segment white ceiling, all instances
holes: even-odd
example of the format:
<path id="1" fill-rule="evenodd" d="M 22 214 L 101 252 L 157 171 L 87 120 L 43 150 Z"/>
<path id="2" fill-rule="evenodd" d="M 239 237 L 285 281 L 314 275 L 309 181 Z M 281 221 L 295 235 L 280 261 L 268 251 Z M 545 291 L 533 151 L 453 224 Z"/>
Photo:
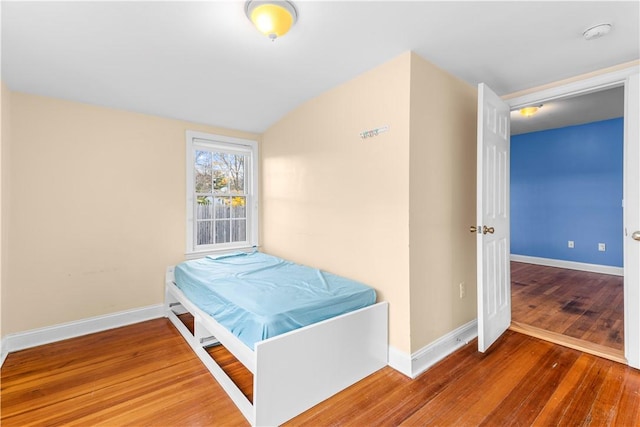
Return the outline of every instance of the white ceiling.
<path id="1" fill-rule="evenodd" d="M 256 31 L 245 16 L 243 1 L 172 2 L 2 2 L 2 79 L 12 90 L 55 97 L 247 131 L 262 132 L 298 105 L 410 49 L 439 67 L 474 85 L 483 81 L 502 95 L 640 58 L 639 1 L 501 2 L 295 1 L 300 18 L 290 33 L 273 43 Z M 613 23 L 613 31 L 606 37 L 586 42 L 581 35 L 586 28 L 602 22 Z"/>

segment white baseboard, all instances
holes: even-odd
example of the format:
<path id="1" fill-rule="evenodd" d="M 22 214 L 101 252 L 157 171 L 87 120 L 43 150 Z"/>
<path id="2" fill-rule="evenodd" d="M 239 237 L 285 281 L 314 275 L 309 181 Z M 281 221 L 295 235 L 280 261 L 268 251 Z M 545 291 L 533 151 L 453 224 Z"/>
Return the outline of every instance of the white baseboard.
<path id="1" fill-rule="evenodd" d="M 115 328 L 157 318 L 164 317 L 164 304 L 150 306 L 109 314 L 51 326 L 8 335 L 1 339 L 1 361 L 3 364 L 7 355 L 12 352 L 41 345 Z"/>
<path id="2" fill-rule="evenodd" d="M 512 261 L 561 268 L 605 274 L 620 276 L 624 276 L 624 268 L 609 266 L 585 263 L 552 259 L 519 255 L 511 254 L 510 259 Z"/>
<path id="3" fill-rule="evenodd" d="M 389 366 L 409 377 L 413 379 L 444 358 L 468 343 L 477 336 L 477 320 L 474 319 L 436 340 L 409 356 L 405 353 L 398 350 L 391 346 L 389 348 Z"/>
<path id="4" fill-rule="evenodd" d="M 0 367 L 2 366 L 8 354 L 7 347 L 4 336 L 0 341 Z"/>
<path id="5" fill-rule="evenodd" d="M 410 378 L 412 378 L 411 360 L 411 356 L 399 350 L 392 346 L 389 346 L 388 365 L 397 371 L 401 373 Z"/>

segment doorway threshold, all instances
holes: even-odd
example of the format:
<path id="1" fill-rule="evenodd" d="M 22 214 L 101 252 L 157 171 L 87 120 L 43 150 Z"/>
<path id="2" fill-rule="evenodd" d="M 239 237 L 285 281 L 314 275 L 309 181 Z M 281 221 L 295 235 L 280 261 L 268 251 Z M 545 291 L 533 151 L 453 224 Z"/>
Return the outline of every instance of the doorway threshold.
<path id="1" fill-rule="evenodd" d="M 512 321 L 509 329 L 513 331 L 557 344 L 610 360 L 627 365 L 628 363 L 624 355 L 624 351 L 615 349 L 580 339 L 549 331 L 529 325 L 514 321 Z"/>

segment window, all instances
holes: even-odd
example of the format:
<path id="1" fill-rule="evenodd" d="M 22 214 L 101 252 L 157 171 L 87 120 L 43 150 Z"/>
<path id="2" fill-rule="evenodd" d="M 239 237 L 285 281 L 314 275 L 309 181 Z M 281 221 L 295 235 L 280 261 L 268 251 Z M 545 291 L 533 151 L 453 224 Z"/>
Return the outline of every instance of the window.
<path id="1" fill-rule="evenodd" d="M 257 245 L 257 143 L 253 141 L 196 132 L 187 131 L 187 253 L 212 251 L 224 249 L 243 248 Z"/>

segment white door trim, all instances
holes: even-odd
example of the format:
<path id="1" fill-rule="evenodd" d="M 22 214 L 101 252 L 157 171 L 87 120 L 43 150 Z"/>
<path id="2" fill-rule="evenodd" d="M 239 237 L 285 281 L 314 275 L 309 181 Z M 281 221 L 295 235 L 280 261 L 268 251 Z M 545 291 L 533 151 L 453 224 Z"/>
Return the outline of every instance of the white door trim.
<path id="1" fill-rule="evenodd" d="M 520 107 L 572 95 L 584 94 L 616 86 L 628 85 L 628 79 L 640 72 L 640 66 L 636 65 L 628 68 L 573 82 L 505 100 L 512 110 L 518 109 Z M 630 366 L 640 369 L 640 296 L 640 281 L 636 278 L 633 284 L 629 284 L 629 280 L 625 280 L 624 291 L 625 316 L 624 320 L 625 328 L 625 356 Z M 626 165 L 628 153 L 638 153 L 638 128 L 640 128 L 640 120 L 637 110 L 633 115 L 629 110 L 629 91 L 625 90 L 625 165 L 624 178 L 626 199 L 631 191 L 627 188 L 629 169 Z M 626 265 L 629 261 L 625 255 L 625 276 L 627 276 L 630 266 Z M 634 194 L 638 198 L 637 184 Z M 625 219 L 625 227 L 627 223 Z"/>
<path id="2" fill-rule="evenodd" d="M 636 65 L 628 68 L 577 81 L 527 94 L 509 99 L 504 99 L 512 110 L 518 109 L 525 106 L 542 102 L 547 102 L 554 99 L 561 98 L 571 95 L 585 94 L 624 84 L 629 77 L 640 72 L 640 66 Z"/>
<path id="3" fill-rule="evenodd" d="M 640 268 L 638 264 L 640 257 L 640 243 L 632 240 L 631 234 L 635 231 L 640 230 L 640 202 L 638 198 L 640 194 L 640 175 L 639 171 L 640 161 L 640 104 L 639 96 L 640 86 L 640 76 L 637 74 L 630 76 L 625 86 L 624 153 L 624 218 L 623 223 L 625 228 L 624 243 L 624 326 L 625 356 L 630 366 L 640 369 Z"/>

